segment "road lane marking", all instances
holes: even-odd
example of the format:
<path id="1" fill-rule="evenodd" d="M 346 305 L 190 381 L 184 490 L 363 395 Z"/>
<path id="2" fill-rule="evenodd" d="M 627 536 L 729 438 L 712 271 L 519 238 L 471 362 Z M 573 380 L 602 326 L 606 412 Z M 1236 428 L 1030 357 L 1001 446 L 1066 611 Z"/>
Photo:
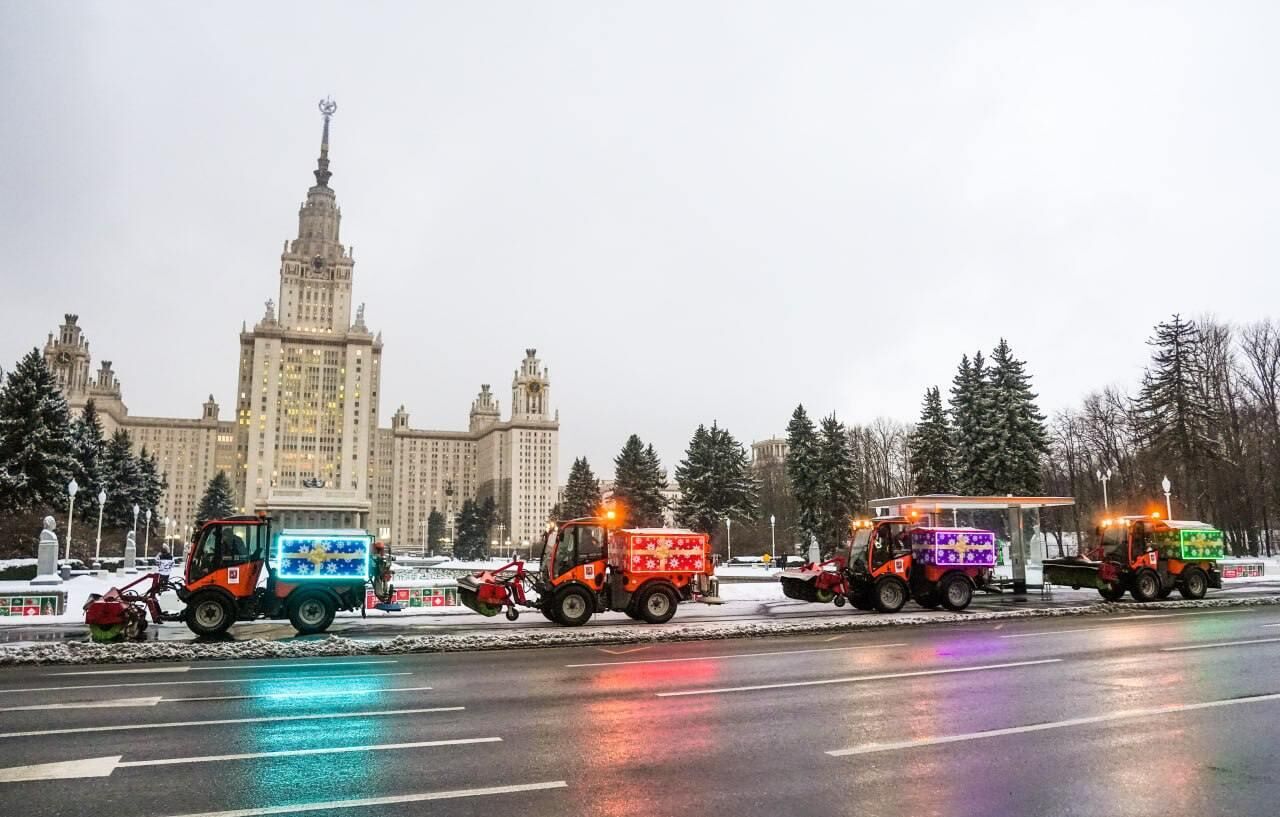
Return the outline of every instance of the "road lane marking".
<path id="1" fill-rule="evenodd" d="M 72 685 L 9 689 L 0 688 L 0 694 L 90 689 L 114 689 L 122 687 L 137 687 L 212 684 L 238 684 L 271 681 L 287 681 L 340 680 L 362 678 L 404 676 L 413 675 L 411 671 L 399 672 L 352 674 L 342 675 L 276 676 L 248 678 L 138 682 L 93 684 L 89 685 Z"/>
<path id="2" fill-rule="evenodd" d="M 1074 633 L 1087 632 L 1108 629 L 1105 627 L 1089 627 L 1085 628 L 1075 628 L 1052 631 L 1038 631 L 1029 633 L 1009 634 L 1001 635 L 1000 638 L 1005 639 L 1011 639 Z"/>
<path id="3" fill-rule="evenodd" d="M 1253 612 L 1251 608 L 1241 608 L 1239 609 L 1201 610 L 1173 613 L 1154 613 L 1138 614 L 1109 618 L 1108 621 L 1116 621 L 1146 619 L 1160 619 L 1176 617 L 1199 616 L 1234 614 Z"/>
<path id="4" fill-rule="evenodd" d="M 651 649 L 652 645 L 644 646 L 621 650 L 613 650 L 602 647 L 596 648 L 602 652 L 613 655 L 623 655 Z"/>
<path id="5" fill-rule="evenodd" d="M 219 664 L 192 666 L 122 669 L 77 671 L 45 673 L 50 676 L 79 676 L 162 673 L 181 673 L 207 671 L 227 671 L 257 669 L 277 669 L 299 667 L 348 666 L 352 665 L 365 666 L 399 663 L 396 659 L 383 660 L 315 662 L 291 662 L 285 661 L 274 663 L 240 664 L 233 665 Z"/>
<path id="6" fill-rule="evenodd" d="M 563 780 L 547 782 L 398 795 L 350 800 L 304 803 L 213 812 L 189 813 L 173 817 L 263 817 L 280 814 L 289 815 L 307 812 L 394 805 L 418 802 L 521 793 L 566 788 L 568 784 Z"/>
<path id="7" fill-rule="evenodd" d="M 173 673 L 188 673 L 192 668 L 188 666 L 172 667 L 141 669 L 127 669 L 84 671 L 45 673 L 48 677 L 67 676 L 111 675 L 124 674 L 150 674 Z"/>
<path id="8" fill-rule="evenodd" d="M 1280 638 L 1266 638 L 1262 639 L 1254 639 L 1226 642 L 1221 642 L 1173 647 L 1161 648 L 1165 652 L 1172 652 L 1225 647 L 1256 644 L 1280 642 Z"/>
<path id="9" fill-rule="evenodd" d="M 296 715 L 279 715 L 268 717 L 238 718 L 232 719 L 216 719 L 197 721 L 127 724 L 0 733 L 0 738 L 5 738 L 116 731 L 185 727 L 201 727 L 211 725 L 309 720 L 355 718 L 462 711 L 466 708 L 460 705 L 451 707 L 442 707 L 342 713 L 320 713 Z"/>
<path id="10" fill-rule="evenodd" d="M 162 700 L 158 695 L 154 697 L 134 698 L 126 698 L 110 700 L 75 702 L 66 702 L 19 706 L 0 708 L 0 712 L 29 711 L 65 709 L 116 708 L 154 706 Z"/>
<path id="11" fill-rule="evenodd" d="M 566 664 L 565 668 L 583 668 L 641 664 L 672 663 L 786 655 L 831 652 L 906 646 L 906 643 L 891 643 L 887 644 L 863 645 L 848 647 L 814 648 L 797 650 L 785 650 L 769 652 L 715 655 L 675 658 L 653 659 L 636 659 L 632 660 L 573 664 Z"/>
<path id="12" fill-rule="evenodd" d="M 845 677 L 810 681 L 790 682 L 733 687 L 703 689 L 654 693 L 658 697 L 680 697 L 813 686 L 837 684 L 855 683 L 904 678 L 929 676 L 984 671 L 1057 663 L 1065 660 L 1058 658 L 1007 663 L 884 674 Z"/>
<path id="13" fill-rule="evenodd" d="M 122 762 L 122 756 L 111 756 L 5 768 L 0 768 L 0 783 L 42 780 L 105 777 L 111 775 L 115 769 L 256 759 L 262 758 L 333 754 L 436 747 L 501 742 L 501 737 L 484 737 L 478 738 L 450 739 L 374 745 L 335 747 L 174 758 L 165 758 Z"/>
<path id="14" fill-rule="evenodd" d="M 845 638 L 849 633 L 840 633 L 826 638 L 822 640 L 825 642 L 830 642 L 841 639 Z"/>
<path id="15" fill-rule="evenodd" d="M 310 699 L 326 696 L 318 696 L 314 690 L 300 690 L 292 692 L 270 693 L 251 695 L 209 696 L 177 698 L 165 697 L 161 699 L 164 703 L 267 699 L 271 700 Z M 395 688 L 361 689 L 354 690 L 346 689 L 334 690 L 334 695 L 339 695 L 345 698 L 354 695 L 375 695 L 387 693 L 429 691 L 433 689 L 431 686 Z"/>
<path id="16" fill-rule="evenodd" d="M 1123 719 L 1154 716 L 1241 704 L 1280 700 L 1280 693 L 1268 694 L 1190 704 L 1184 704 L 1114 712 L 1101 715 L 1069 719 L 1065 720 L 931 738 L 925 738 L 889 743 L 875 743 L 851 748 L 827 751 L 827 755 L 839 757 L 900 750 L 958 742 L 1093 724 Z"/>

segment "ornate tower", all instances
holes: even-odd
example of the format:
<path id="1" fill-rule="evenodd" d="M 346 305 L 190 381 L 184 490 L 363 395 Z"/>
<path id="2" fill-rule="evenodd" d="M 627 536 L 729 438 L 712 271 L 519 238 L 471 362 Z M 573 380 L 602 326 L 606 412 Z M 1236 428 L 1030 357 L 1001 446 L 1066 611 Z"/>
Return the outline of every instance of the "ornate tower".
<path id="1" fill-rule="evenodd" d="M 482 384 L 480 392 L 472 404 L 469 417 L 469 431 L 474 432 L 481 430 L 495 424 L 500 421 L 500 412 L 498 401 L 494 400 L 488 384 Z"/>
<path id="2" fill-rule="evenodd" d="M 513 376 L 512 393 L 512 413 L 511 418 L 513 422 L 551 419 L 549 370 L 544 370 L 536 356 L 536 349 L 526 349 L 526 356 L 520 367 Z"/>
<path id="3" fill-rule="evenodd" d="M 64 314 L 64 322 L 59 328 L 56 341 L 54 334 L 50 332 L 43 352 L 46 363 L 55 376 L 68 401 L 77 401 L 87 393 L 91 384 L 90 375 L 90 356 L 89 345 L 78 325 L 78 314 Z"/>
<path id="4" fill-rule="evenodd" d="M 319 333 L 345 332 L 351 325 L 353 252 L 340 243 L 341 212 L 337 205 L 335 192 L 327 185 L 331 175 L 328 158 L 330 123 L 337 104 L 327 98 L 319 103 L 323 124 L 320 154 L 314 173 L 316 184 L 310 188 L 299 212 L 297 239 L 286 241 L 280 267 L 279 322 L 284 328 Z"/>
<path id="5" fill-rule="evenodd" d="M 353 255 L 339 240 L 340 215 L 334 191 L 329 187 L 329 133 L 336 104 L 327 98 L 318 104 L 323 121 L 320 153 L 312 185 L 300 210 L 297 238 L 286 241 L 279 271 L 279 305 L 269 302 L 262 319 L 250 331 L 242 332 L 237 407 L 237 455 L 239 497 L 245 510 L 268 510 L 285 527 L 366 527 L 370 522 L 382 341 L 366 327 L 362 307 L 352 323 Z"/>

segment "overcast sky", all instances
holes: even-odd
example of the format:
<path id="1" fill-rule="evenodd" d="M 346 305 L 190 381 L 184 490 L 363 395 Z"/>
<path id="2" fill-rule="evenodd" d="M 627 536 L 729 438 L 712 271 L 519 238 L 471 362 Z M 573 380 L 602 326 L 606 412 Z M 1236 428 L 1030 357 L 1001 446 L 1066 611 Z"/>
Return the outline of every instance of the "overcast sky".
<path id="1" fill-rule="evenodd" d="M 461 429 L 480 382 L 492 383 L 508 412 L 511 374 L 529 346 L 549 365 L 561 421 L 561 472 L 581 453 L 605 476 L 626 435 L 639 432 L 673 466 L 697 423 L 717 420 L 745 443 L 780 432 L 796 403 L 852 421 L 915 417 L 924 388 L 949 382 L 960 355 L 1007 338 L 1033 374 L 1046 412 L 1072 404 L 1089 388 L 1137 382 L 1151 325 L 1175 311 L 1245 322 L 1277 312 L 1275 203 L 1280 165 L 1277 3 L 636 2 L 270 3 L 68 3 L 0 1 L 0 245 L 4 252 L 0 366 L 6 367 L 76 311 L 97 359 L 113 359 L 132 414 L 195 417 L 210 390 L 232 418 L 239 330 L 277 296 L 280 247 L 292 237 L 319 146 L 318 98 L 336 99 L 331 157 L 345 243 L 355 245 L 355 297 L 385 339 L 381 424 L 403 402 L 415 427 Z"/>

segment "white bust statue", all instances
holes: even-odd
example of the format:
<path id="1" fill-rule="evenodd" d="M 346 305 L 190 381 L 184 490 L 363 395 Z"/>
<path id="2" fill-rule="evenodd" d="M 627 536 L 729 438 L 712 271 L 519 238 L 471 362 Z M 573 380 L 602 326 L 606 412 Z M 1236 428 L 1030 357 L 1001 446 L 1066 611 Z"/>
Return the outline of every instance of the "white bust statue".
<path id="1" fill-rule="evenodd" d="M 43 529 L 41 530 L 39 539 L 40 543 L 51 543 L 57 545 L 58 539 L 55 532 L 56 522 L 52 515 L 44 517 L 43 523 Z"/>

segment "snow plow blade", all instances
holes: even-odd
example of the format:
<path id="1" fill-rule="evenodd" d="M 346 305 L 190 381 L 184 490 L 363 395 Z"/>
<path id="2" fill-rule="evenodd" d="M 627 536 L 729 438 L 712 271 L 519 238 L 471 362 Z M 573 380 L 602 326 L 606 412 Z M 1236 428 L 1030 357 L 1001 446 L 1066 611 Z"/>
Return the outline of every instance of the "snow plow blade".
<path id="1" fill-rule="evenodd" d="M 496 616 L 501 609 L 501 601 L 495 602 L 494 597 L 506 598 L 506 587 L 489 572 L 461 577 L 457 581 L 457 590 L 460 603 L 475 612 L 488 617 Z"/>

